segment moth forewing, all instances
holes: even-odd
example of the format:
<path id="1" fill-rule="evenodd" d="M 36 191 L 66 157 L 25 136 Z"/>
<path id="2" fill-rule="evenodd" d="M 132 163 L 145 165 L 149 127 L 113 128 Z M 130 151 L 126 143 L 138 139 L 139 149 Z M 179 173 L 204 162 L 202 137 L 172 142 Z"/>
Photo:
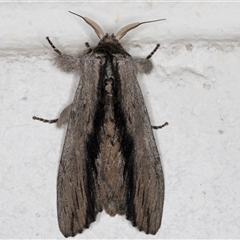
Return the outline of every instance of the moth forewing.
<path id="1" fill-rule="evenodd" d="M 40 118 L 34 118 L 42 121 L 57 122 L 58 126 L 68 122 L 67 129 L 60 162 L 57 183 L 57 207 L 59 227 L 65 237 L 74 236 L 90 226 L 95 219 L 97 214 L 103 210 L 112 216 L 117 214 L 124 215 L 140 230 L 148 234 L 156 234 L 161 224 L 164 196 L 164 179 L 159 155 L 154 138 L 151 125 L 141 90 L 136 77 L 136 70 L 146 73 L 150 72 L 152 68 L 150 58 L 159 46 L 155 48 L 153 52 L 144 59 L 133 59 L 130 54 L 126 52 L 115 36 L 106 34 L 103 37 L 101 28 L 91 20 L 80 16 L 94 29 L 100 38 L 98 45 L 91 49 L 87 43 L 87 49 L 83 55 L 76 58 L 62 53 L 48 40 L 50 44 L 58 55 L 55 60 L 56 65 L 63 71 L 80 73 L 81 77 L 73 101 L 60 115 L 59 119 L 53 120 L 47 120 Z M 134 24 L 122 29 L 118 35 L 119 39 L 130 30 L 136 27 Z"/>

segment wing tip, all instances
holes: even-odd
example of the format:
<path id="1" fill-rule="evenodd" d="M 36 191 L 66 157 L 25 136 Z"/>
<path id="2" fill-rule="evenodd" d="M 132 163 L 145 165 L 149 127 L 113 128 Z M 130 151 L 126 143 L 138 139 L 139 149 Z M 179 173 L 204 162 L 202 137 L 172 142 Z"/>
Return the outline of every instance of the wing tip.
<path id="1" fill-rule="evenodd" d="M 156 234 L 159 230 L 161 226 L 161 219 L 160 221 L 157 225 L 156 222 L 153 227 L 151 224 L 152 223 L 145 224 L 141 223 L 143 224 L 137 223 L 136 219 L 132 216 L 128 216 L 128 218 L 126 215 L 126 219 L 130 221 L 133 227 L 137 228 L 140 232 L 143 232 L 148 235 L 148 234 L 152 235 L 156 235 Z"/>

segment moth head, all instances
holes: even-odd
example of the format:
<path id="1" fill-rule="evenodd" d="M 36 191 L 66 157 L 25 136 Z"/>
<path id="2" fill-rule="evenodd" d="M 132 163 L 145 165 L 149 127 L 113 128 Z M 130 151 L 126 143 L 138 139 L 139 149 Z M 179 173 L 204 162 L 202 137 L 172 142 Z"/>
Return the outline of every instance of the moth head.
<path id="1" fill-rule="evenodd" d="M 138 22 L 130 24 L 127 25 L 119 30 L 116 35 L 116 39 L 119 40 L 124 36 L 131 30 L 143 24 L 160 21 L 167 20 L 165 19 L 159 19 L 155 20 L 142 22 Z M 97 23 L 90 19 L 77 14 L 70 11 L 69 12 L 80 17 L 88 24 L 93 28 L 99 38 L 102 39 L 104 36 L 105 35 L 103 31 L 99 25 Z"/>

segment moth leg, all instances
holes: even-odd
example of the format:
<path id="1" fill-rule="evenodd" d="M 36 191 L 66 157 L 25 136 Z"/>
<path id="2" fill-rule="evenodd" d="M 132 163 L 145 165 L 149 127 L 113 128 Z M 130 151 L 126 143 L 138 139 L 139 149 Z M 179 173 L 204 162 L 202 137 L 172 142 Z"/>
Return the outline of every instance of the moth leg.
<path id="1" fill-rule="evenodd" d="M 146 59 L 150 59 L 160 46 L 160 44 L 157 44 L 155 48 L 153 50 L 146 58 Z"/>
<path id="2" fill-rule="evenodd" d="M 152 126 L 152 128 L 158 130 L 156 129 L 160 129 L 170 124 L 167 122 L 166 121 L 163 125 L 157 126 Z"/>
<path id="3" fill-rule="evenodd" d="M 68 73 L 73 72 L 78 72 L 82 69 L 80 68 L 81 60 L 80 62 L 81 58 L 82 57 L 78 57 L 76 58 L 72 56 L 66 54 L 62 54 L 61 51 L 56 48 L 49 38 L 50 37 L 46 37 L 47 40 L 50 45 L 53 49 L 58 55 L 54 60 L 55 60 L 55 63 L 59 69 L 60 68 L 63 71 Z"/>
<path id="4" fill-rule="evenodd" d="M 57 123 L 57 127 L 61 127 L 64 124 L 68 122 L 70 115 L 70 113 L 72 108 L 72 104 L 71 104 L 67 106 L 61 113 L 58 119 L 49 120 L 34 116 L 33 117 L 32 116 L 33 120 L 37 120 L 41 121 L 45 123 Z"/>
<path id="5" fill-rule="evenodd" d="M 86 49 L 84 50 L 84 54 L 86 54 L 92 52 L 92 48 L 90 46 L 88 42 L 85 43 Z"/>
<path id="6" fill-rule="evenodd" d="M 39 117 L 33 116 L 32 118 L 33 120 L 37 120 L 41 121 L 45 123 L 55 123 L 59 120 L 58 119 L 48 120 L 49 119 L 44 119 Z"/>
<path id="7" fill-rule="evenodd" d="M 63 124 L 67 123 L 70 117 L 70 115 L 72 108 L 72 104 L 71 104 L 67 106 L 61 113 L 57 122 L 57 127 L 61 127 Z"/>
<path id="8" fill-rule="evenodd" d="M 92 50 L 89 43 L 87 41 L 85 44 L 86 48 L 88 48 Z"/>
<path id="9" fill-rule="evenodd" d="M 137 69 L 139 72 L 149 74 L 151 71 L 153 67 L 153 65 L 150 59 L 155 52 L 156 52 L 160 45 L 161 44 L 157 44 L 153 51 L 144 59 L 140 58 L 135 59 L 135 62 Z"/>
<path id="10" fill-rule="evenodd" d="M 48 36 L 46 38 L 48 42 L 55 52 L 59 54 L 59 55 L 63 55 L 62 54 L 54 45 L 51 41 Z"/>

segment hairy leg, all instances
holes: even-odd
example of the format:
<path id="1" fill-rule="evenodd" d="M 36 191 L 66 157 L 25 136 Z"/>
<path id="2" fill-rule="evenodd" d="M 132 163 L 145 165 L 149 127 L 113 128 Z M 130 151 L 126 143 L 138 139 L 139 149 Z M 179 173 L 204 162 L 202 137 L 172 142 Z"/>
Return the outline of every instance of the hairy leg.
<path id="1" fill-rule="evenodd" d="M 81 61 L 81 57 L 77 57 L 77 58 L 66 54 L 62 54 L 62 52 L 56 48 L 54 44 L 53 44 L 49 38 L 50 37 L 46 37 L 47 40 L 50 45 L 53 49 L 58 55 L 57 56 L 55 59 L 55 63 L 59 69 L 60 68 L 63 71 L 69 73 L 73 72 L 77 72 L 81 71 L 80 65 Z"/>
<path id="2" fill-rule="evenodd" d="M 142 73 L 146 73 L 146 74 L 150 73 L 153 67 L 153 65 L 150 59 L 157 50 L 159 48 L 160 44 L 157 44 L 153 51 L 144 59 L 140 58 L 134 59 L 136 64 L 137 70 Z"/>

